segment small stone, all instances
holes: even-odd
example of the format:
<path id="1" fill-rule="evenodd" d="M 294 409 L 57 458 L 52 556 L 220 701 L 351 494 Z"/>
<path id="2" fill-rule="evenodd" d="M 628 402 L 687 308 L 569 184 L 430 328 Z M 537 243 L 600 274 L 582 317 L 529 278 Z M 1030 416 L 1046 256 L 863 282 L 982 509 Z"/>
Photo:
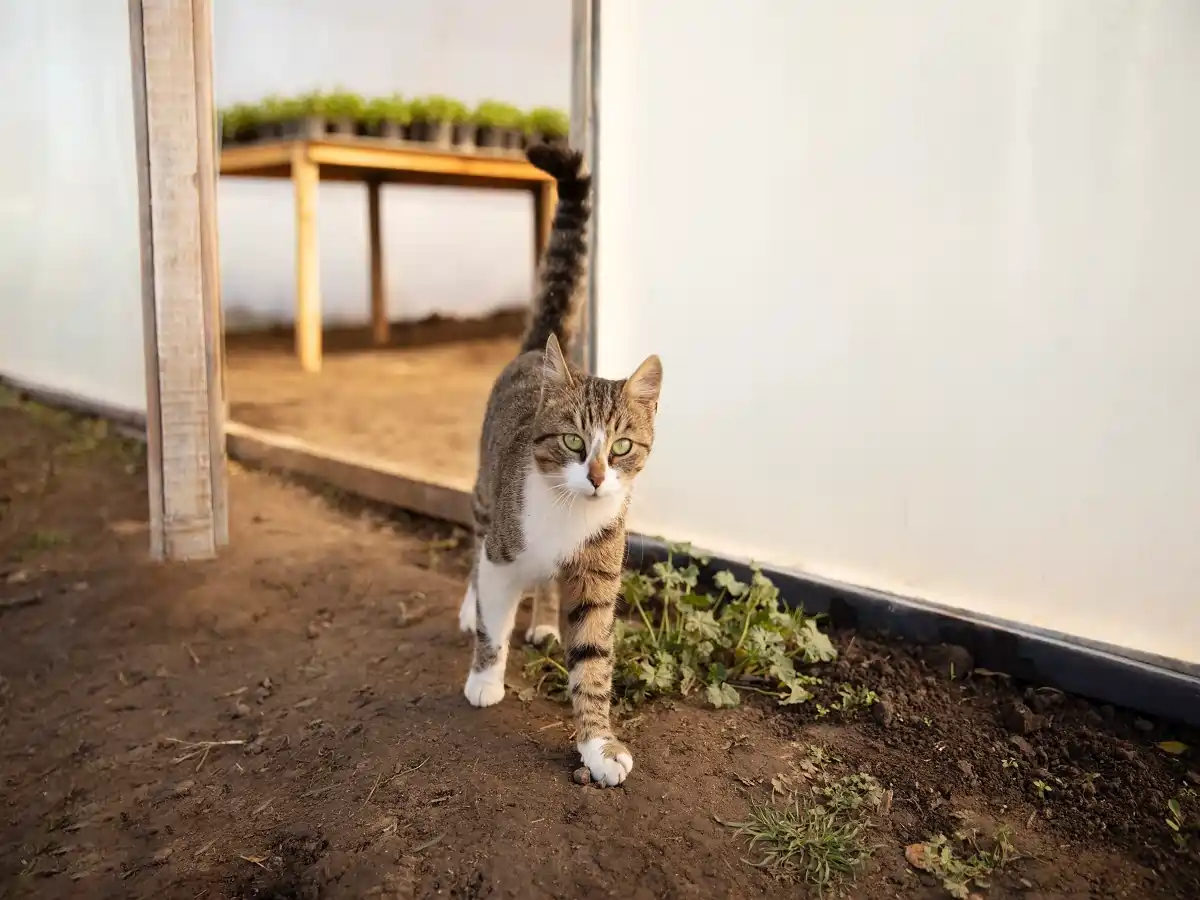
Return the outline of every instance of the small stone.
<path id="1" fill-rule="evenodd" d="M 958 769 L 969 779 L 974 780 L 976 779 L 976 775 L 970 762 L 966 760 L 958 760 Z"/>
<path id="2" fill-rule="evenodd" d="M 234 718 L 241 718 L 250 715 L 252 711 L 250 706 L 242 701 L 240 700 L 235 703 L 234 710 Z"/>
<path id="3" fill-rule="evenodd" d="M 1155 727 L 1152 722 L 1140 717 L 1135 719 L 1134 724 L 1134 729 L 1139 732 L 1145 734 L 1153 732 Z"/>
<path id="4" fill-rule="evenodd" d="M 573 771 L 573 780 L 576 784 L 585 785 L 589 784 L 591 781 L 591 776 L 590 771 L 586 766 L 582 766 Z"/>
<path id="5" fill-rule="evenodd" d="M 308 639 L 316 639 L 320 634 L 320 630 L 318 626 L 315 622 L 311 622 L 307 625 L 306 634 Z"/>
<path id="6" fill-rule="evenodd" d="M 889 700 L 883 699 L 879 699 L 872 707 L 871 713 L 876 723 L 885 728 L 890 727 L 894 719 L 895 714 L 893 705 Z"/>
<path id="7" fill-rule="evenodd" d="M 1029 760 L 1033 760 L 1036 756 L 1036 752 L 1032 745 L 1023 737 L 1016 735 L 1012 735 L 1009 739 L 1010 744 L 1017 748 L 1024 757 Z"/>
<path id="8" fill-rule="evenodd" d="M 7 578 L 7 582 L 10 584 L 23 584 L 29 582 L 31 578 L 30 572 L 28 570 L 20 569 L 10 574 Z"/>
<path id="9" fill-rule="evenodd" d="M 929 867 L 929 862 L 927 858 L 927 848 L 925 844 L 921 843 L 908 845 L 905 850 L 904 854 L 907 861 L 912 867 L 921 871 L 928 871 Z"/>
<path id="10" fill-rule="evenodd" d="M 1200 786 L 1200 772 L 1188 770 L 1185 776 L 1187 781 L 1194 785 Z"/>
<path id="11" fill-rule="evenodd" d="M 1117 747 L 1116 750 L 1117 754 L 1127 761 L 1132 762 L 1138 758 L 1138 753 L 1132 749 L 1124 747 Z"/>
<path id="12" fill-rule="evenodd" d="M 173 853 L 173 849 L 170 847 L 164 847 L 155 853 L 152 858 L 152 863 L 161 865 L 166 862 Z"/>
<path id="13" fill-rule="evenodd" d="M 187 796 L 191 792 L 195 785 L 194 780 L 186 780 L 175 785 L 172 792 L 174 796 L 179 797 Z"/>
<path id="14" fill-rule="evenodd" d="M 82 592 L 86 591 L 91 587 L 87 581 L 80 581 L 72 584 L 72 590 L 75 592 Z"/>
<path id="15" fill-rule="evenodd" d="M 1025 704 L 1014 700 L 1009 703 L 1002 709 L 1000 714 L 1001 724 L 1012 733 L 1020 735 L 1027 735 L 1038 731 L 1044 724 L 1044 718 L 1033 713 Z"/>

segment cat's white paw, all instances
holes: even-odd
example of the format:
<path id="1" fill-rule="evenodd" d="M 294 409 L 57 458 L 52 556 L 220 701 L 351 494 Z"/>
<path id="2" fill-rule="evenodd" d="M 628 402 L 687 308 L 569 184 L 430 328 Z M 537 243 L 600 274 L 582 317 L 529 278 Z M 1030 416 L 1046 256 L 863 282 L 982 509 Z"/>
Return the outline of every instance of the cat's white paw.
<path id="1" fill-rule="evenodd" d="M 542 624 L 527 629 L 525 636 L 526 643 L 541 647 L 548 639 L 553 638 L 554 642 L 561 645 L 562 641 L 559 629 L 555 625 Z"/>
<path id="2" fill-rule="evenodd" d="M 633 759 L 627 748 L 611 737 L 591 738 L 577 746 L 583 763 L 589 770 L 593 782 L 605 786 L 616 786 L 623 783 L 633 767 Z"/>
<path id="3" fill-rule="evenodd" d="M 459 626 L 461 631 L 465 632 L 474 633 L 476 629 L 477 619 L 476 621 L 477 610 L 476 594 L 474 588 L 470 587 L 467 591 L 460 607 L 459 614 Z"/>
<path id="4" fill-rule="evenodd" d="M 486 671 L 480 672 L 472 670 L 469 675 L 464 688 L 464 695 L 473 706 L 480 708 L 491 706 L 501 701 L 505 695 L 505 690 L 502 678 L 497 679 L 495 675 Z"/>

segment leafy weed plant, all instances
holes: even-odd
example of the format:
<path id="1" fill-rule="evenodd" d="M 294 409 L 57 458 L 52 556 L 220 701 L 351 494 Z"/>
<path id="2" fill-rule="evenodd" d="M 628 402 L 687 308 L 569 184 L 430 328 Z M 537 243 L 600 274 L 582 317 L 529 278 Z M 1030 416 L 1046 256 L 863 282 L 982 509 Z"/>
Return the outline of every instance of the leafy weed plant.
<path id="1" fill-rule="evenodd" d="M 989 889 L 991 877 L 1019 857 L 1011 841 L 1011 830 L 1002 824 L 997 829 L 990 848 L 984 849 L 981 844 L 978 831 L 974 829 L 956 832 L 955 837 L 967 855 L 961 855 L 953 842 L 940 834 L 922 844 L 910 846 L 909 860 L 914 866 L 935 876 L 949 895 L 957 900 L 967 900 L 974 888 Z"/>
<path id="2" fill-rule="evenodd" d="M 635 706 L 655 697 L 688 696 L 701 692 L 713 707 L 738 706 L 743 691 L 770 696 L 782 705 L 801 704 L 813 696 L 808 689 L 822 680 L 797 670 L 797 666 L 832 661 L 837 653 L 827 635 L 819 630 L 816 618 L 782 606 L 777 587 L 756 568 L 749 583 L 739 581 L 729 570 L 715 575 L 716 592 L 699 592 L 699 566 L 708 560 L 693 556 L 687 546 L 672 546 L 665 562 L 656 563 L 648 574 L 626 571 L 621 582 L 629 616 L 615 621 L 613 698 L 622 706 Z M 533 651 L 527 670 L 543 693 L 566 699 L 567 683 L 560 648 Z M 679 556 L 692 556 L 685 566 L 677 563 Z M 849 703 L 863 703 L 863 698 L 855 696 Z"/>

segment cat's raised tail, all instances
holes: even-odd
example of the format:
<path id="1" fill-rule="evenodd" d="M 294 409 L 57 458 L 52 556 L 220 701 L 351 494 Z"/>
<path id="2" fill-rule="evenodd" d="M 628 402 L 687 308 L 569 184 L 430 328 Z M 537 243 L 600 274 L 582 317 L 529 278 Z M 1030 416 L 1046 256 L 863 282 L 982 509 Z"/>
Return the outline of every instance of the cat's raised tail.
<path id="1" fill-rule="evenodd" d="M 527 149 L 526 156 L 532 164 L 555 179 L 557 183 L 558 200 L 548 244 L 542 259 L 530 321 L 522 341 L 521 352 L 542 351 L 551 335 L 555 336 L 564 352 L 568 351 L 574 338 L 587 263 L 587 229 L 591 211 L 590 198 L 591 176 L 585 173 L 582 154 L 577 150 L 537 143 Z"/>

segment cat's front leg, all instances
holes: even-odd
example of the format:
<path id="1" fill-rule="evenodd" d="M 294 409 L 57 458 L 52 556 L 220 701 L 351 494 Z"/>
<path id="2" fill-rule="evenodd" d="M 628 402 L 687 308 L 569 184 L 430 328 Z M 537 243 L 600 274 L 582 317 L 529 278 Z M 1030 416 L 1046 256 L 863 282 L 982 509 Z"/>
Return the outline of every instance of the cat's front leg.
<path id="1" fill-rule="evenodd" d="M 563 569 L 562 584 L 568 595 L 568 636 L 566 656 L 578 751 L 594 782 L 607 786 L 620 785 L 632 769 L 633 761 L 629 750 L 615 738 L 610 722 L 613 663 L 613 626 L 615 607 L 619 592 L 625 542 L 624 525 L 613 525 L 588 542 L 575 560 Z"/>
<path id="2" fill-rule="evenodd" d="M 504 697 L 504 680 L 509 642 L 521 596 L 521 588 L 512 565 L 505 563 L 497 564 L 488 560 L 485 553 L 480 553 L 475 574 L 474 589 L 476 607 L 475 626 L 476 639 L 471 671 L 464 687 L 464 693 L 471 704 L 477 707 L 492 706 Z"/>

